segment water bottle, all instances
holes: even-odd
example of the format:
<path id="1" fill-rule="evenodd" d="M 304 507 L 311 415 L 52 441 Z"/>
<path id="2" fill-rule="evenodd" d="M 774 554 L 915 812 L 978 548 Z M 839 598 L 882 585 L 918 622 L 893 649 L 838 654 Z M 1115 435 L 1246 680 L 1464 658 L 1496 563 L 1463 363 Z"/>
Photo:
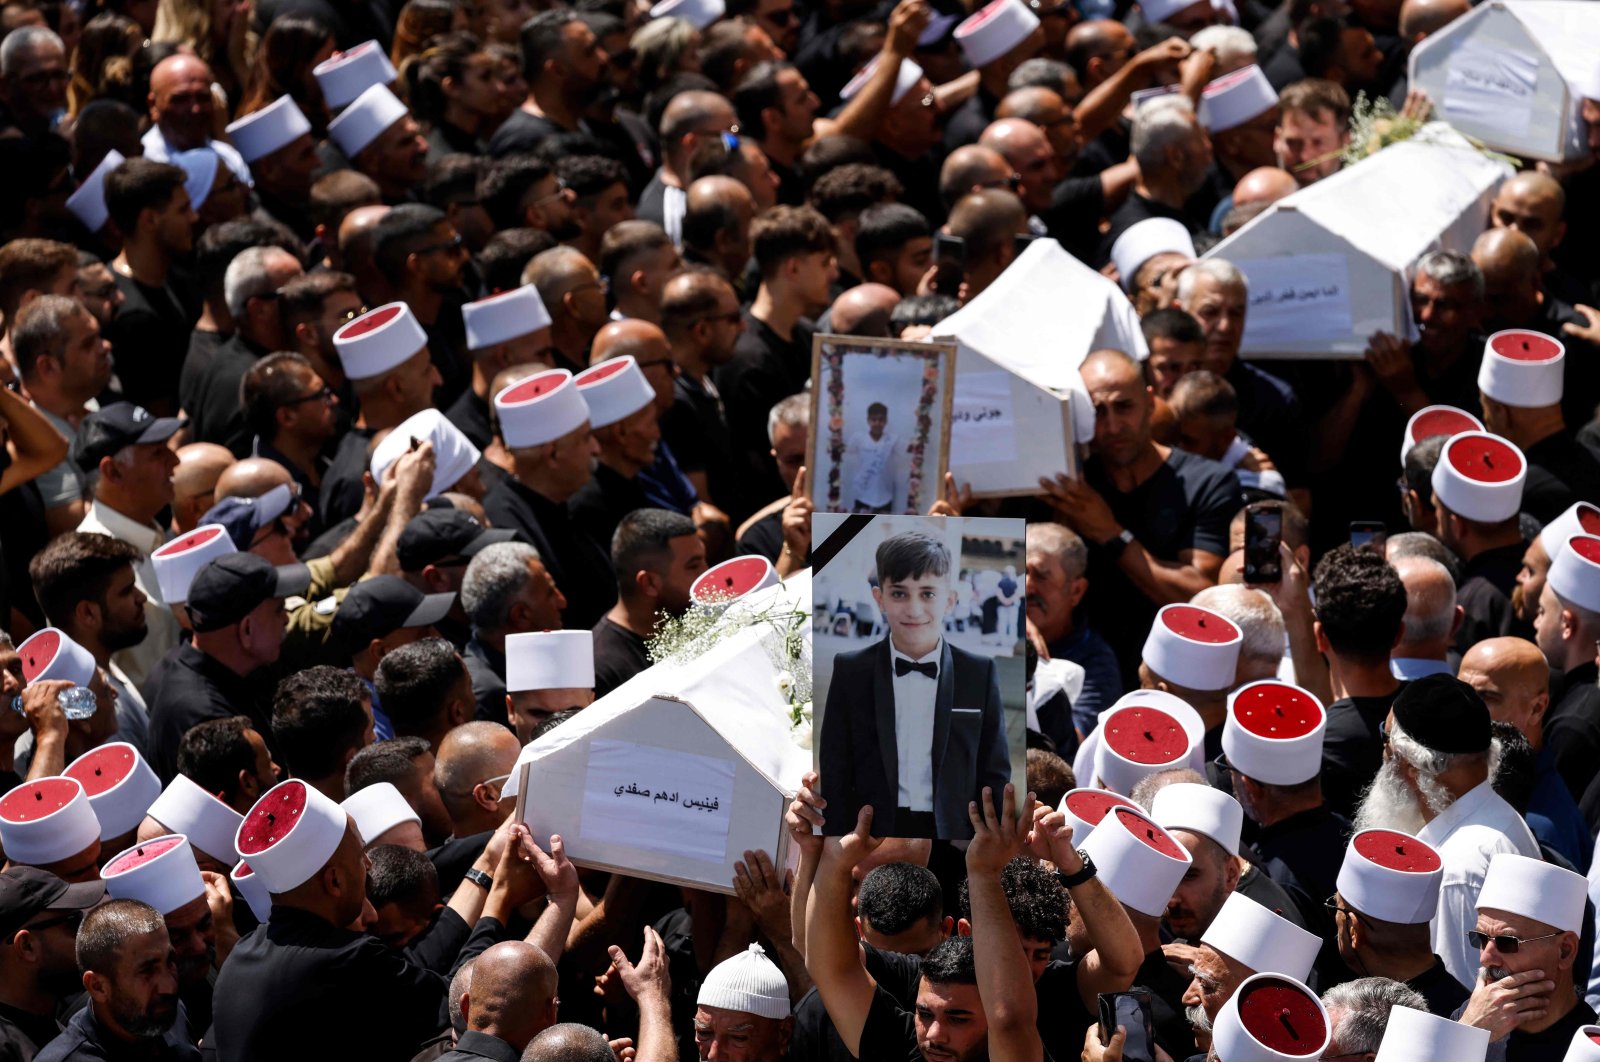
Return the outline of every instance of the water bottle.
<path id="1" fill-rule="evenodd" d="M 73 686 L 61 692 L 58 696 L 58 701 L 67 719 L 73 721 L 87 719 L 93 716 L 98 708 L 98 700 L 93 690 L 82 686 Z M 20 714 L 24 712 L 21 695 L 17 695 L 12 702 L 11 708 Z"/>

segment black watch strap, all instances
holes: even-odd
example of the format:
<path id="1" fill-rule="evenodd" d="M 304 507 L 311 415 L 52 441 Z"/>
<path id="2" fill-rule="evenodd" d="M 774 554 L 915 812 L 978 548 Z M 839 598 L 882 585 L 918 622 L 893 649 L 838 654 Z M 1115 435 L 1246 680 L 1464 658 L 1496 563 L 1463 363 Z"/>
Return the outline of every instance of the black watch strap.
<path id="1" fill-rule="evenodd" d="M 469 868 L 464 875 L 464 880 L 489 891 L 493 884 L 493 878 L 485 872 L 476 868 Z"/>
<path id="2" fill-rule="evenodd" d="M 1069 889 L 1080 885 L 1096 876 L 1097 868 L 1088 853 L 1079 848 L 1078 852 L 1083 865 L 1077 873 L 1069 875 L 1057 872 L 1061 884 Z"/>

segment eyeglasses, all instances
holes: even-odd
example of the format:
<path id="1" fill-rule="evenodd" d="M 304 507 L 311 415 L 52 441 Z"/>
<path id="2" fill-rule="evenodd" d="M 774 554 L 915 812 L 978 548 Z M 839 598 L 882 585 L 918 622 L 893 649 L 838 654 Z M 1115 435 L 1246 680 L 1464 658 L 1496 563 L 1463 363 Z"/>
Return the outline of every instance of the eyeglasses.
<path id="1" fill-rule="evenodd" d="M 278 408 L 288 408 L 317 400 L 331 402 L 334 398 L 336 393 L 331 386 L 325 385 L 323 387 L 308 394 L 279 403 Z"/>
<path id="2" fill-rule="evenodd" d="M 21 928 L 33 931 L 38 931 L 59 926 L 67 927 L 71 932 L 76 933 L 84 917 L 84 911 L 74 910 L 45 920 L 25 925 Z"/>
<path id="3" fill-rule="evenodd" d="M 597 288 L 603 293 L 608 293 L 610 285 L 607 277 L 602 275 L 595 281 L 589 281 L 575 286 L 570 290 L 574 292 L 593 288 Z"/>
<path id="4" fill-rule="evenodd" d="M 677 372 L 675 364 L 671 359 L 659 359 L 646 362 L 640 361 L 636 361 L 637 367 L 642 371 L 648 370 L 653 368 L 660 369 L 664 369 L 669 376 L 676 376 Z"/>
<path id="5" fill-rule="evenodd" d="M 739 323 L 742 319 L 742 311 L 736 310 L 725 313 L 717 314 L 706 314 L 694 319 L 693 323 L 701 321 L 706 321 L 733 324 Z"/>
<path id="6" fill-rule="evenodd" d="M 368 306 L 362 305 L 344 312 L 336 318 L 338 324 L 341 326 L 350 322 L 370 312 Z"/>
<path id="7" fill-rule="evenodd" d="M 1523 944 L 1565 935 L 1563 930 L 1536 936 L 1523 938 L 1510 934 L 1490 935 L 1474 930 L 1466 933 L 1469 942 L 1474 949 L 1482 950 L 1492 940 L 1500 954 L 1515 954 Z"/>
<path id="8" fill-rule="evenodd" d="M 461 251 L 464 246 L 464 238 L 458 233 L 452 239 L 420 248 L 415 253 L 423 255 L 441 252 L 455 253 Z"/>
<path id="9" fill-rule="evenodd" d="M 1353 909 L 1340 905 L 1336 894 L 1328 897 L 1324 902 L 1325 908 L 1337 913 L 1342 913 L 1359 921 L 1363 920 L 1361 914 Z"/>
<path id="10" fill-rule="evenodd" d="M 542 203 L 561 196 L 568 190 L 568 186 L 564 180 L 558 177 L 555 190 L 551 193 L 533 200 L 530 205 L 536 206 Z"/>
<path id="11" fill-rule="evenodd" d="M 1012 172 L 1008 177 L 987 182 L 977 185 L 982 189 L 996 189 L 1005 188 L 1015 193 L 1020 189 L 1023 178 L 1019 173 Z"/>

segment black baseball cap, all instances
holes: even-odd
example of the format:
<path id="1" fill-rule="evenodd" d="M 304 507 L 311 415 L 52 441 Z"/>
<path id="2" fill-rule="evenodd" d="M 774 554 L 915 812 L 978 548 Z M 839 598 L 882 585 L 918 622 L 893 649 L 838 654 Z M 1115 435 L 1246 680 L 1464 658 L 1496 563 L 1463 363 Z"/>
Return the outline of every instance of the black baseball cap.
<path id="1" fill-rule="evenodd" d="M 352 586 L 339 605 L 333 621 L 332 632 L 335 637 L 362 643 L 386 636 L 400 629 L 432 626 L 448 614 L 456 598 L 454 593 L 425 594 L 396 575 L 380 575 L 361 580 Z"/>
<path id="2" fill-rule="evenodd" d="M 221 629 L 238 622 L 265 601 L 304 593 L 310 587 L 310 571 L 303 565 L 275 566 L 260 556 L 245 551 L 217 557 L 201 568 L 192 581 L 186 606 L 195 631 L 202 633 Z"/>
<path id="3" fill-rule="evenodd" d="M 17 931 L 38 914 L 48 910 L 86 910 L 98 904 L 105 897 L 105 883 L 98 879 L 71 885 L 49 872 L 35 867 L 19 865 L 11 867 L 0 874 L 0 940 L 8 944 Z"/>
<path id="4" fill-rule="evenodd" d="M 141 406 L 128 402 L 115 402 L 85 417 L 78 430 L 73 447 L 74 460 L 83 471 L 92 471 L 98 467 L 101 458 L 113 455 L 129 445 L 166 442 L 184 426 L 183 419 L 172 417 L 156 417 Z"/>
<path id="5" fill-rule="evenodd" d="M 419 572 L 429 565 L 436 565 L 448 559 L 459 558 L 469 559 L 486 546 L 516 538 L 517 531 L 505 528 L 487 528 L 469 513 L 452 508 L 431 508 L 413 517 L 404 528 L 397 542 L 398 560 L 404 572 Z"/>

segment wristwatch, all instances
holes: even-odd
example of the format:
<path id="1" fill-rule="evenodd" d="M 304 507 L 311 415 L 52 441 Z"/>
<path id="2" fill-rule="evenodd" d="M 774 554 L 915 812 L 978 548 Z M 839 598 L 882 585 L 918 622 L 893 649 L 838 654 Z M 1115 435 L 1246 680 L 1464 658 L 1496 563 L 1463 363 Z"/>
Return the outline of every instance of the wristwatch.
<path id="1" fill-rule="evenodd" d="M 1101 544 L 1101 548 L 1105 549 L 1113 561 L 1118 560 L 1126 547 L 1134 541 L 1134 536 L 1131 530 L 1124 528 L 1118 535 Z"/>
<path id="2" fill-rule="evenodd" d="M 1083 865 L 1080 870 L 1074 874 L 1066 875 L 1057 870 L 1057 875 L 1061 884 L 1069 889 L 1080 885 L 1096 876 L 1097 869 L 1092 859 L 1087 852 L 1082 849 L 1077 850 Z"/>
<path id="3" fill-rule="evenodd" d="M 476 868 L 469 868 L 464 875 L 464 879 L 486 890 L 492 889 L 493 880 L 491 876 L 485 872 Z"/>

